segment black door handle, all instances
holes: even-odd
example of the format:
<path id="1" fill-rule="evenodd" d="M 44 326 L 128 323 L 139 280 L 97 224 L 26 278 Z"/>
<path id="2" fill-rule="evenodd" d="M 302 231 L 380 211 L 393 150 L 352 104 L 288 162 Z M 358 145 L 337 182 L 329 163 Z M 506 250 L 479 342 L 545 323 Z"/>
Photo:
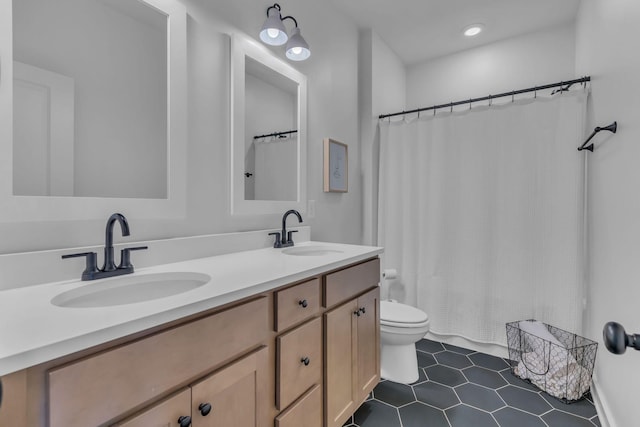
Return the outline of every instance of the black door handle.
<path id="1" fill-rule="evenodd" d="M 637 350 L 640 350 L 640 335 L 636 334 L 627 335 L 623 326 L 615 322 L 607 322 L 603 329 L 603 338 L 606 348 L 611 352 L 615 354 L 621 354 L 625 352 L 627 347 L 631 347 Z"/>

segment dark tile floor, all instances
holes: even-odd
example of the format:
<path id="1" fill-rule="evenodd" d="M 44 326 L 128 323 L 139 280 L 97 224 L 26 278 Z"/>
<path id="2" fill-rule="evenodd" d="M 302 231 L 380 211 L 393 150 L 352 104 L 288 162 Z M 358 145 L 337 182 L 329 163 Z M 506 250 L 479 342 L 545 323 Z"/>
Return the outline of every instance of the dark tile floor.
<path id="1" fill-rule="evenodd" d="M 458 347 L 429 340 L 422 340 L 416 343 L 420 377 L 416 384 L 406 385 L 383 380 L 374 390 L 371 396 L 344 425 L 351 427 L 558 427 L 600 427 L 596 410 L 590 397 L 571 404 L 565 404 L 541 391 L 530 384 L 512 375 L 508 362 L 500 358 Z"/>

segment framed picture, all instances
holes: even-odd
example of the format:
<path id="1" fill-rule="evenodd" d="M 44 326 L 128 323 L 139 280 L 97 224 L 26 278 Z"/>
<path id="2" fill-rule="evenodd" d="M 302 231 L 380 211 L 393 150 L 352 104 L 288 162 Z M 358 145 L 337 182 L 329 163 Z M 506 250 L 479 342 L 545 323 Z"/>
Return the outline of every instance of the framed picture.
<path id="1" fill-rule="evenodd" d="M 324 192 L 348 192 L 348 145 L 329 138 L 324 138 Z"/>

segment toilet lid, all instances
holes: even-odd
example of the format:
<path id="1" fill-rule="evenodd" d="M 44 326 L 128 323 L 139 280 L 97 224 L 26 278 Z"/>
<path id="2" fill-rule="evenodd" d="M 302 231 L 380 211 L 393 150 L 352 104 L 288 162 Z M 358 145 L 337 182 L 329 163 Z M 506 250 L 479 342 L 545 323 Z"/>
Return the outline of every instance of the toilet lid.
<path id="1" fill-rule="evenodd" d="M 380 317 L 381 321 L 397 323 L 409 323 L 413 324 L 422 323 L 428 320 L 427 314 L 416 308 L 405 304 L 388 301 L 380 301 Z"/>

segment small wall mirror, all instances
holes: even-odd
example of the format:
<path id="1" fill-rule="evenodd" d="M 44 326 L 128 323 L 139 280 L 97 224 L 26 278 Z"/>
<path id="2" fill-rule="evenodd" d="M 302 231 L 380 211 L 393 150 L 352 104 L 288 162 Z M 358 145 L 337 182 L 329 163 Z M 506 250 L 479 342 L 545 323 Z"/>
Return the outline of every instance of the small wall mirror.
<path id="1" fill-rule="evenodd" d="M 231 163 L 232 201 L 232 214 L 256 214 L 279 213 L 291 208 L 303 211 L 306 203 L 305 193 L 306 161 L 306 77 L 286 63 L 275 57 L 266 49 L 250 39 L 233 36 L 232 58 L 233 98 Z"/>
<path id="2" fill-rule="evenodd" d="M 0 0 L 1 63 L 0 100 L 2 107 L 0 153 L 3 159 L 1 197 L 20 214 L 20 220 L 43 219 L 101 218 L 116 206 L 134 217 L 170 217 L 184 210 L 184 164 L 186 145 L 186 12 L 183 5 L 173 0 Z M 0 217 L 10 220 L 11 213 L 4 209 Z"/>

